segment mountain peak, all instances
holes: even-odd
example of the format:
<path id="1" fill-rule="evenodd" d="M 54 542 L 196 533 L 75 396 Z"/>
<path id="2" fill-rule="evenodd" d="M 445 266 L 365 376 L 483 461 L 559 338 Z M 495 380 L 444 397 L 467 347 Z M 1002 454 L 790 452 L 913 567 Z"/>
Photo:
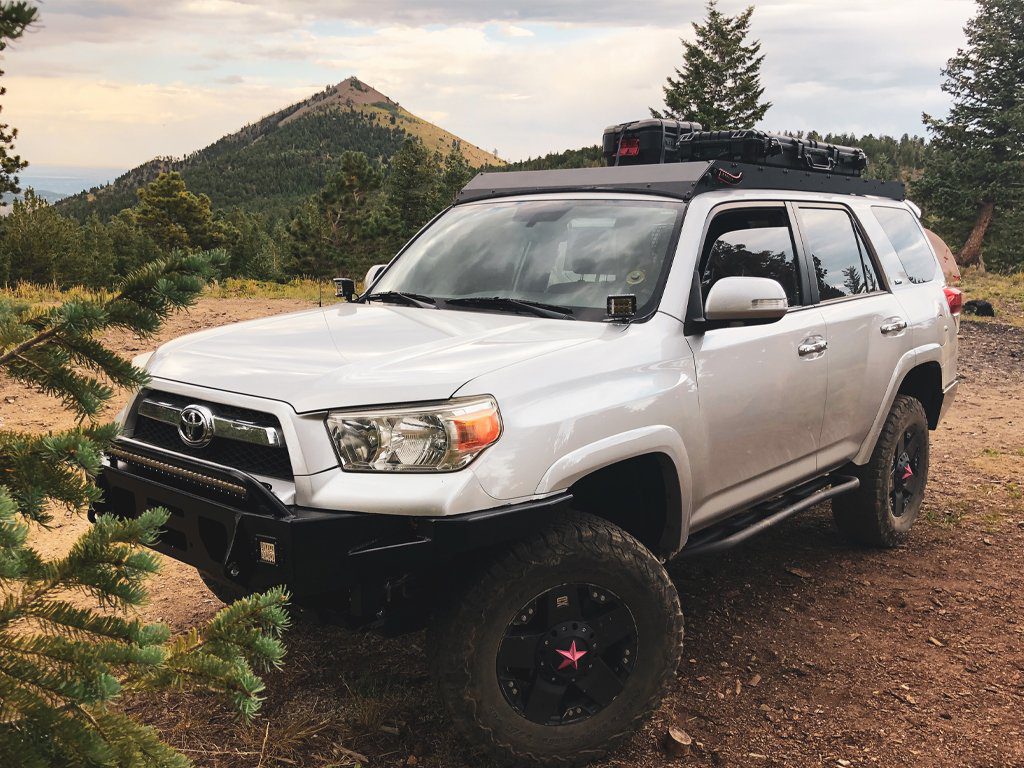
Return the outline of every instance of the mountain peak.
<path id="1" fill-rule="evenodd" d="M 360 150 L 376 160 L 385 161 L 400 149 L 406 137 L 415 137 L 442 159 L 458 147 L 472 167 L 505 164 L 499 157 L 410 112 L 398 103 L 353 75 L 315 94 L 249 124 L 206 147 L 180 158 L 158 157 L 124 173 L 109 184 L 61 200 L 62 210 L 82 219 L 94 212 L 107 217 L 135 203 L 137 189 L 153 180 L 163 170 L 181 171 L 190 189 L 207 194 L 217 207 L 240 207 L 264 211 L 274 208 L 286 210 L 319 189 L 327 172 L 337 169 L 340 156 L 347 150 Z"/>
<path id="2" fill-rule="evenodd" d="M 337 110 L 354 111 L 373 116 L 382 125 L 392 126 L 420 139 L 428 149 L 447 155 L 457 145 L 472 166 L 505 164 L 496 155 L 466 141 L 430 122 L 411 113 L 394 100 L 353 75 L 297 104 L 287 110 L 288 114 L 281 121 L 282 126 L 310 115 Z"/>

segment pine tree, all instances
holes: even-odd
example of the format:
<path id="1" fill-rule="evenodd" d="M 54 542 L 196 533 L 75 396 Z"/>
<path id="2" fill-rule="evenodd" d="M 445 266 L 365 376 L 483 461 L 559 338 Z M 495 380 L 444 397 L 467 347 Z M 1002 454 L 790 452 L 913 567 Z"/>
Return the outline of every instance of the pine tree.
<path id="1" fill-rule="evenodd" d="M 6 49 L 9 41 L 20 38 L 27 27 L 35 21 L 37 16 L 37 9 L 28 3 L 20 1 L 10 2 L 0 2 L 0 53 Z M 27 162 L 22 160 L 20 156 L 13 154 L 14 142 L 17 136 L 17 129 L 11 128 L 8 124 L 0 123 L 0 194 L 8 192 L 19 193 L 17 173 L 27 166 Z M 6 88 L 0 86 L 0 97 L 6 93 Z M 0 77 L 4 73 L 0 69 Z"/>
<path id="2" fill-rule="evenodd" d="M 279 666 L 284 651 L 279 636 L 289 622 L 283 608 L 288 596 L 280 589 L 243 599 L 224 609 L 205 626 L 172 638 L 167 626 L 142 622 L 133 611 L 145 601 L 144 580 L 159 569 L 158 557 L 142 545 L 154 543 L 168 511 L 154 508 L 131 520 L 101 515 L 65 556 L 47 559 L 27 544 L 30 525 L 48 525 L 55 507 L 81 513 L 101 495 L 93 480 L 100 468 L 102 452 L 117 435 L 117 427 L 97 421 L 116 389 L 146 386 L 147 374 L 96 341 L 97 333 L 118 327 L 146 337 L 156 331 L 167 314 L 194 301 L 212 267 L 208 257 L 179 253 L 154 262 L 127 276 L 114 294 L 84 295 L 57 306 L 28 306 L 0 297 L 0 372 L 10 380 L 55 397 L 80 418 L 76 428 L 42 435 L 0 431 L 0 754 L 4 768 L 39 766 L 146 768 L 189 766 L 189 760 L 161 741 L 155 730 L 135 721 L 111 705 L 121 693 L 189 687 L 221 692 L 243 716 L 252 716 L 259 707 L 263 685 L 257 673 Z"/>
<path id="3" fill-rule="evenodd" d="M 0 242 L 0 276 L 5 282 L 55 283 L 62 259 L 77 249 L 79 235 L 77 222 L 59 214 L 55 208 L 28 188 L 21 199 L 14 200 L 9 215 L 4 219 L 3 236 Z"/>
<path id="4" fill-rule="evenodd" d="M 387 249 L 397 226 L 398 215 L 388 204 L 382 193 L 382 175 L 380 169 L 361 152 L 347 151 L 342 154 L 340 171 L 329 177 L 323 189 L 311 198 L 299 209 L 289 225 L 291 257 L 289 261 L 289 271 L 294 274 L 320 278 L 331 276 L 359 274 L 380 257 L 379 252 Z"/>
<path id="5" fill-rule="evenodd" d="M 436 180 L 441 159 L 433 155 L 417 138 L 409 137 L 398 152 L 391 157 L 386 184 L 387 200 L 397 213 L 400 237 L 405 240 L 411 237 L 436 213 L 435 202 Z"/>
<path id="6" fill-rule="evenodd" d="M 913 189 L 916 198 L 925 205 L 927 216 L 946 238 L 964 243 L 956 258 L 961 265 L 984 267 L 983 248 L 989 228 L 1001 215 L 1006 222 L 1014 222 L 1024 196 L 1024 4 L 1019 0 L 978 0 L 978 13 L 965 27 L 967 45 L 947 61 L 942 89 L 952 97 L 953 104 L 946 118 L 923 117 L 932 138 L 923 176 Z M 995 255 L 1006 266 L 1021 263 L 1019 231 L 1008 238 L 1011 251 Z"/>
<path id="7" fill-rule="evenodd" d="M 161 173 L 154 181 L 137 191 L 138 203 L 131 211 L 136 225 L 167 251 L 177 248 L 212 248 L 222 244 L 227 238 L 216 225 L 213 217 L 210 198 L 204 194 L 197 195 L 189 191 L 180 173 L 173 171 Z"/>
<path id="8" fill-rule="evenodd" d="M 439 211 L 453 204 L 458 193 L 470 180 L 473 176 L 473 169 L 461 151 L 460 147 L 456 145 L 447 156 L 436 184 L 434 208 Z"/>
<path id="9" fill-rule="evenodd" d="M 651 108 L 651 116 L 700 122 L 705 130 L 751 127 L 763 118 L 772 103 L 761 100 L 764 92 L 760 84 L 760 70 L 764 57 L 760 52 L 760 41 L 744 44 L 749 33 L 750 21 L 754 10 L 753 5 L 732 18 L 717 10 L 717 0 L 708 0 L 704 24 L 692 23 L 695 36 L 694 42 L 683 40 L 683 67 L 675 70 L 676 78 L 669 77 L 664 88 L 665 108 L 661 111 Z"/>

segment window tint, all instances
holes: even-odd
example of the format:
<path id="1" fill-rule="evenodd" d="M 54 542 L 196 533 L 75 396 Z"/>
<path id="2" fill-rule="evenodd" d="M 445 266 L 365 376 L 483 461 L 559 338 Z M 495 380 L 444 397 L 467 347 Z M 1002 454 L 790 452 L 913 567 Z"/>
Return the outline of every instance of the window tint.
<path id="1" fill-rule="evenodd" d="M 871 209 L 897 254 L 910 281 L 914 283 L 925 283 L 934 279 L 937 272 L 937 263 L 924 235 L 911 212 L 904 209 L 877 206 Z"/>
<path id="2" fill-rule="evenodd" d="M 879 282 L 865 246 L 855 229 L 849 216 L 844 210 L 819 208 L 800 208 L 798 214 L 801 228 L 817 278 L 820 300 L 824 301 L 872 292 L 879 289 Z"/>
<path id="3" fill-rule="evenodd" d="M 701 259 L 701 286 L 705 299 L 716 280 L 730 276 L 750 276 L 771 278 L 779 282 L 785 290 L 791 306 L 800 304 L 794 247 L 786 211 L 781 208 L 756 208 L 743 210 L 733 210 L 717 215 L 710 225 Z"/>

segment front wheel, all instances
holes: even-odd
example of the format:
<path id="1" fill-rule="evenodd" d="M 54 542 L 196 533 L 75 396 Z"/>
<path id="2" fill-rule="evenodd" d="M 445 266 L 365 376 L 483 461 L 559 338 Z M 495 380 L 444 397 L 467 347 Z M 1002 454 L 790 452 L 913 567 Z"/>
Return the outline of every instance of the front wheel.
<path id="1" fill-rule="evenodd" d="M 897 395 L 868 463 L 854 470 L 862 483 L 855 492 L 832 499 L 833 516 L 840 531 L 855 542 L 868 546 L 895 547 L 905 542 L 921 508 L 928 476 L 929 462 L 929 441 L 927 417 L 920 401 L 910 396 Z"/>
<path id="2" fill-rule="evenodd" d="M 494 559 L 450 607 L 436 617 L 430 637 L 431 664 L 441 696 L 457 728 L 500 763 L 575 767 L 596 760 L 626 740 L 658 706 L 676 671 L 682 648 L 683 619 L 676 590 L 659 561 L 636 539 L 605 520 L 581 514 L 566 518 L 530 539 L 512 545 Z"/>

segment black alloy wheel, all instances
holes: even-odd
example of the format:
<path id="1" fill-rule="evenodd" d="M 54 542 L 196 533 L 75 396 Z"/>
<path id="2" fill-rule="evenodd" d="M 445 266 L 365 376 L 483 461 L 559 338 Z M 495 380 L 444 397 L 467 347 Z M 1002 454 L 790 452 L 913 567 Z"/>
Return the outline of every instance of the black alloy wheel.
<path id="1" fill-rule="evenodd" d="M 432 620 L 428 638 L 429 665 L 453 725 L 470 743 L 488 753 L 488 765 L 573 768 L 595 761 L 628 740 L 657 707 L 675 678 L 682 647 L 683 621 L 678 595 L 662 564 L 641 542 L 611 522 L 580 512 L 566 512 L 527 538 L 493 550 L 477 568 L 464 574 L 462 586 L 451 590 Z"/>
<path id="2" fill-rule="evenodd" d="M 915 496 L 923 492 L 923 484 L 920 477 L 921 459 L 924 445 L 927 441 L 927 434 L 919 424 L 911 424 L 898 439 L 894 452 L 892 463 L 891 483 L 892 491 L 890 496 L 893 517 L 901 518 L 915 500 Z"/>
<path id="3" fill-rule="evenodd" d="M 503 697 L 515 711 L 532 722 L 544 725 L 562 725 L 580 722 L 600 712 L 621 693 L 637 661 L 637 627 L 632 613 L 613 592 L 591 584 L 565 584 L 542 593 L 521 608 L 507 626 L 497 654 L 497 673 Z"/>

